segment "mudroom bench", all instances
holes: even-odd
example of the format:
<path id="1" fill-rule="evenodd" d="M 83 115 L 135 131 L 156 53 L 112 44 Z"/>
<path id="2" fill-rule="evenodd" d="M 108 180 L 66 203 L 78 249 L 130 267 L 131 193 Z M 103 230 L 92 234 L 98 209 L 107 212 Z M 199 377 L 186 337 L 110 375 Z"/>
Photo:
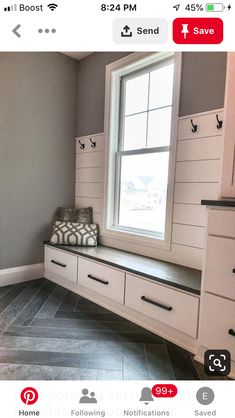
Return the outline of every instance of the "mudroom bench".
<path id="1" fill-rule="evenodd" d="M 201 271 L 190 268 L 152 259 L 145 257 L 103 246 L 93 247 L 78 247 L 58 245 L 54 245 L 47 242 L 45 246 L 45 277 L 86 298 L 169 340 L 190 351 L 196 353 L 201 282 Z"/>

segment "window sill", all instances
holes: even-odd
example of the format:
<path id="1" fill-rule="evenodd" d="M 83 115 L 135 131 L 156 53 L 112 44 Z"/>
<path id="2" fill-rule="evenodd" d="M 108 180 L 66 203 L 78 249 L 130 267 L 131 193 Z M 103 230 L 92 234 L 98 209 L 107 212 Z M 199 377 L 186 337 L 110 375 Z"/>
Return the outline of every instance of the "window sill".
<path id="1" fill-rule="evenodd" d="M 132 232 L 121 230 L 118 228 L 112 227 L 108 227 L 110 228 L 104 228 L 103 232 L 102 234 L 104 238 L 111 238 L 115 239 L 131 244 L 136 244 L 143 245 L 147 247 L 152 247 L 156 249 L 162 249 L 160 250 L 170 251 L 171 249 L 171 244 L 169 240 L 165 239 L 163 239 L 152 236 L 143 235 Z"/>

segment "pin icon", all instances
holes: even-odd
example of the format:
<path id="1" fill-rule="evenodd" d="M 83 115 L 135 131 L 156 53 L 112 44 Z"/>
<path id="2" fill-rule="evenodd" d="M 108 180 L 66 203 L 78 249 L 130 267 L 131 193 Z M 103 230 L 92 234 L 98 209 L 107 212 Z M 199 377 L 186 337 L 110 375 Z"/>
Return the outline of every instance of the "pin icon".
<path id="1" fill-rule="evenodd" d="M 188 38 L 187 37 L 188 32 L 189 34 L 188 25 L 189 24 L 182 24 L 182 29 L 181 33 L 184 34 L 184 39 Z"/>
<path id="2" fill-rule="evenodd" d="M 27 405 L 31 405 L 37 402 L 38 398 L 38 394 L 37 390 L 31 387 L 26 387 L 28 388 L 23 389 L 20 396 L 21 397 L 21 401 Z"/>

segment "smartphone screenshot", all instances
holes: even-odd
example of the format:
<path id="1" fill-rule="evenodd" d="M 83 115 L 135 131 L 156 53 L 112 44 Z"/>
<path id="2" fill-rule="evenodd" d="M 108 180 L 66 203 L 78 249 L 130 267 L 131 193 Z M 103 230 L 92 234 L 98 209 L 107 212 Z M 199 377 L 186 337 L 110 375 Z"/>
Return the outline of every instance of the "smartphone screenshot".
<path id="1" fill-rule="evenodd" d="M 107 1 L 45 0 L 5 0 L 0 3 L 0 414 L 6 418 L 25 417 L 57 418 L 78 417 L 204 417 L 233 418 L 235 385 L 235 28 L 235 7 L 233 2 L 130 0 Z"/>

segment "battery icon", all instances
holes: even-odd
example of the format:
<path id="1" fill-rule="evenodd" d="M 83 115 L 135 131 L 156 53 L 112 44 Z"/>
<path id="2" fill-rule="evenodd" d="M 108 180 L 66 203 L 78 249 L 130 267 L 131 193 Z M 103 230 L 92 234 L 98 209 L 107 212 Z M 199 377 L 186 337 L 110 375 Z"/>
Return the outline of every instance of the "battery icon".
<path id="1" fill-rule="evenodd" d="M 223 12 L 225 8 L 225 6 L 221 3 L 207 3 L 205 9 L 208 12 Z"/>

